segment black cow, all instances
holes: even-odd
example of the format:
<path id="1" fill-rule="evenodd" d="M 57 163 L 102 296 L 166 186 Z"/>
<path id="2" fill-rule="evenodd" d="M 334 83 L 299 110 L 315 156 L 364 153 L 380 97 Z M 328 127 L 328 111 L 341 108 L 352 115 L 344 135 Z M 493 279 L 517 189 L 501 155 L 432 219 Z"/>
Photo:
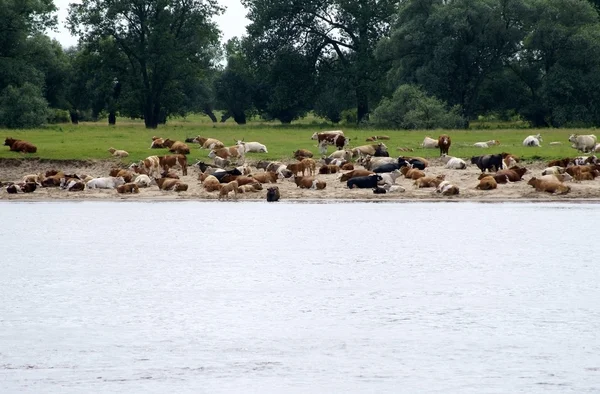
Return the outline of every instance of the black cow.
<path id="1" fill-rule="evenodd" d="M 372 170 L 373 172 L 378 173 L 386 173 L 391 172 L 397 169 L 400 169 L 401 166 L 397 163 L 387 163 L 382 165 L 381 165 Z"/>
<path id="2" fill-rule="evenodd" d="M 425 168 L 425 164 L 421 161 L 417 159 L 410 159 L 409 162 L 412 167 L 420 170 L 424 170 Z"/>
<path id="3" fill-rule="evenodd" d="M 378 188 L 373 189 L 373 193 L 376 194 L 386 194 L 387 192 L 387 190 L 381 187 L 376 187 Z"/>
<path id="4" fill-rule="evenodd" d="M 410 163 L 405 159 L 401 157 L 399 157 L 398 160 L 398 164 L 400 168 L 404 167 L 405 166 L 410 166 Z"/>
<path id="5" fill-rule="evenodd" d="M 201 172 L 205 172 L 207 168 L 220 168 L 220 167 L 213 165 L 207 164 L 201 161 L 200 161 L 196 163 Z"/>
<path id="6" fill-rule="evenodd" d="M 487 169 L 490 173 L 493 169 L 493 171 L 497 171 L 501 169 L 503 164 L 503 159 L 501 154 L 494 154 L 496 155 L 491 155 L 475 156 L 471 158 L 471 163 L 476 164 L 478 168 L 484 173 Z"/>
<path id="7" fill-rule="evenodd" d="M 377 157 L 389 157 L 389 154 L 387 150 L 381 146 L 377 146 L 374 156 Z"/>
<path id="8" fill-rule="evenodd" d="M 236 168 L 235 168 L 231 170 L 221 171 L 219 171 L 212 174 L 214 176 L 220 181 L 218 182 L 222 182 L 222 178 L 227 175 L 242 175 L 241 171 Z"/>
<path id="9" fill-rule="evenodd" d="M 30 193 L 35 191 L 37 187 L 36 183 L 34 182 L 27 182 L 20 186 L 21 190 L 25 193 Z"/>
<path id="10" fill-rule="evenodd" d="M 280 193 L 278 188 L 276 185 L 275 187 L 271 187 L 267 188 L 267 194 L 266 196 L 267 202 L 274 202 L 278 201 L 280 197 Z"/>
<path id="11" fill-rule="evenodd" d="M 6 189 L 7 193 L 12 194 L 17 194 L 18 192 L 17 185 L 13 184 L 14 185 L 8 185 Z"/>
<path id="12" fill-rule="evenodd" d="M 376 188 L 378 184 L 378 181 L 382 180 L 382 176 L 374 174 L 372 175 L 352 178 L 347 181 L 347 187 L 351 189 L 354 188 Z"/>

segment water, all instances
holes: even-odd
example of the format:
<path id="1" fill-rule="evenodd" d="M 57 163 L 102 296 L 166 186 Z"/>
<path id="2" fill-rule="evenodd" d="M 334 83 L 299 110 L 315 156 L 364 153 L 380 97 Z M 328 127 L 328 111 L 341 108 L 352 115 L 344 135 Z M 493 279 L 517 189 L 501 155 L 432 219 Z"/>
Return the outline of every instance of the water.
<path id="1" fill-rule="evenodd" d="M 183 202 L 169 203 L 85 202 L 0 203 L 2 254 L 0 268 L 0 393 L 471 393 L 600 392 L 600 270 L 596 251 L 600 205 L 573 204 L 375 203 L 312 204 Z"/>

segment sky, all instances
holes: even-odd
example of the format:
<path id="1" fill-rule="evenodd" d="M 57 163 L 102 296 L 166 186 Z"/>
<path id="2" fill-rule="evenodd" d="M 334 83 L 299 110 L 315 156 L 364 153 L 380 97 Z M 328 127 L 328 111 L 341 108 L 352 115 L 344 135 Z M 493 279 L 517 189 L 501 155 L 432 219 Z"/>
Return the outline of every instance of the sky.
<path id="1" fill-rule="evenodd" d="M 222 41 L 225 42 L 229 39 L 235 36 L 242 36 L 245 32 L 245 28 L 249 22 L 245 17 L 246 11 L 239 0 L 219 0 L 220 4 L 227 8 L 224 14 L 215 19 L 220 27 L 222 34 Z M 49 36 L 56 39 L 65 47 L 73 46 L 77 44 L 77 39 L 71 36 L 65 26 L 65 20 L 67 15 L 69 3 L 76 3 L 78 0 L 54 0 L 54 3 L 58 9 L 59 28 L 58 32 L 48 32 Z"/>

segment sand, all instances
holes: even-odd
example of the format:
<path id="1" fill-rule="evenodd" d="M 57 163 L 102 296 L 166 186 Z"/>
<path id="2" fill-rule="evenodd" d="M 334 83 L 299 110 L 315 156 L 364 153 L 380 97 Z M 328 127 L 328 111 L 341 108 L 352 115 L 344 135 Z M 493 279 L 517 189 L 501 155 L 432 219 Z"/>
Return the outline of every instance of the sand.
<path id="1" fill-rule="evenodd" d="M 519 163 L 530 170 L 520 182 L 499 185 L 496 190 L 484 191 L 475 189 L 480 170 L 473 165 L 464 170 L 445 169 L 440 159 L 433 159 L 425 170 L 426 175 L 435 175 L 445 174 L 446 179 L 460 188 L 460 194 L 456 196 L 443 196 L 435 192 L 433 188 L 417 188 L 412 181 L 401 176 L 396 180 L 396 184 L 403 186 L 407 191 L 380 195 L 373 194 L 372 189 L 347 189 L 345 183 L 338 180 L 340 174 L 318 175 L 316 177 L 327 182 L 327 187 L 323 190 L 315 190 L 301 189 L 288 179 L 276 182 L 281 194 L 281 201 L 318 201 L 329 202 L 352 201 L 391 201 L 400 202 L 423 201 L 468 201 L 491 202 L 521 201 L 552 202 L 600 202 L 600 178 L 593 181 L 569 182 L 572 191 L 565 195 L 554 195 L 536 191 L 526 183 L 531 177 L 540 175 L 545 166 L 545 162 Z M 218 192 L 206 193 L 198 179 L 199 169 L 190 165 L 187 176 L 181 176 L 181 180 L 190 186 L 187 192 L 160 191 L 157 186 L 140 189 L 140 194 L 122 195 L 113 190 L 86 190 L 79 192 L 68 192 L 59 188 L 39 188 L 33 193 L 8 194 L 3 186 L 0 192 L 0 199 L 7 201 L 93 200 L 133 200 L 156 201 L 191 200 L 217 200 Z M 96 177 L 107 176 L 111 168 L 117 167 L 119 162 L 111 160 L 77 161 L 59 161 L 12 159 L 0 160 L 0 182 L 19 182 L 26 174 L 35 174 L 52 169 L 62 170 L 66 173 L 84 174 Z M 237 195 L 239 200 L 266 201 L 266 190 L 267 184 L 260 192 Z"/>

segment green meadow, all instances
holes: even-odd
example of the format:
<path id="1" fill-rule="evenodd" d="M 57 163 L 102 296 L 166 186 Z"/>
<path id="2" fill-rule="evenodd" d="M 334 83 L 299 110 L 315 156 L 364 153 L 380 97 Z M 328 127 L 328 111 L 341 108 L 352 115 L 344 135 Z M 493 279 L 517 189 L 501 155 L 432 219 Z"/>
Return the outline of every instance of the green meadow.
<path id="1" fill-rule="evenodd" d="M 571 133 L 593 134 L 596 130 L 584 129 L 552 129 L 502 128 L 502 124 L 475 124 L 475 128 L 464 130 L 384 130 L 327 124 L 318 119 L 309 117 L 291 125 L 282 125 L 277 122 L 266 122 L 254 121 L 242 126 L 236 124 L 231 120 L 225 123 L 213 124 L 207 117 L 197 115 L 191 117 L 171 120 L 154 131 L 146 129 L 141 121 L 118 118 L 116 126 L 108 126 L 106 121 L 90 123 L 52 125 L 42 129 L 16 130 L 1 129 L 0 138 L 12 137 L 29 141 L 38 147 L 38 153 L 25 155 L 9 151 L 8 146 L 0 150 L 0 158 L 31 158 L 68 160 L 111 159 L 107 150 L 111 147 L 128 151 L 130 155 L 124 162 L 129 162 L 158 154 L 166 154 L 166 150 L 149 150 L 152 136 L 181 140 L 199 135 L 219 139 L 227 145 L 234 145 L 235 140 L 243 138 L 247 141 L 257 141 L 266 145 L 269 153 L 249 153 L 249 159 L 262 159 L 285 160 L 291 157 L 294 150 L 301 148 L 311 150 L 318 158 L 319 154 L 315 142 L 309 138 L 316 131 L 342 129 L 351 140 L 350 147 L 366 144 L 365 139 L 372 135 L 386 135 L 392 138 L 388 141 L 383 141 L 388 147 L 391 156 L 410 155 L 426 157 L 439 157 L 438 149 L 424 149 L 419 146 L 426 135 L 435 138 L 440 134 L 448 133 L 452 140 L 450 155 L 465 158 L 486 153 L 508 152 L 527 160 L 544 160 L 572 156 L 578 154 L 567 140 Z M 541 148 L 522 147 L 522 141 L 526 136 L 539 133 L 543 136 Z M 197 159 L 208 161 L 208 151 L 199 148 L 197 144 L 189 144 L 192 151 L 188 160 L 193 163 Z M 471 147 L 474 142 L 498 139 L 501 145 L 485 149 Z M 406 153 L 397 151 L 398 147 L 414 148 L 414 152 Z M 548 145 L 557 140 L 561 145 Z M 330 146 L 328 152 L 332 152 L 334 148 Z"/>

